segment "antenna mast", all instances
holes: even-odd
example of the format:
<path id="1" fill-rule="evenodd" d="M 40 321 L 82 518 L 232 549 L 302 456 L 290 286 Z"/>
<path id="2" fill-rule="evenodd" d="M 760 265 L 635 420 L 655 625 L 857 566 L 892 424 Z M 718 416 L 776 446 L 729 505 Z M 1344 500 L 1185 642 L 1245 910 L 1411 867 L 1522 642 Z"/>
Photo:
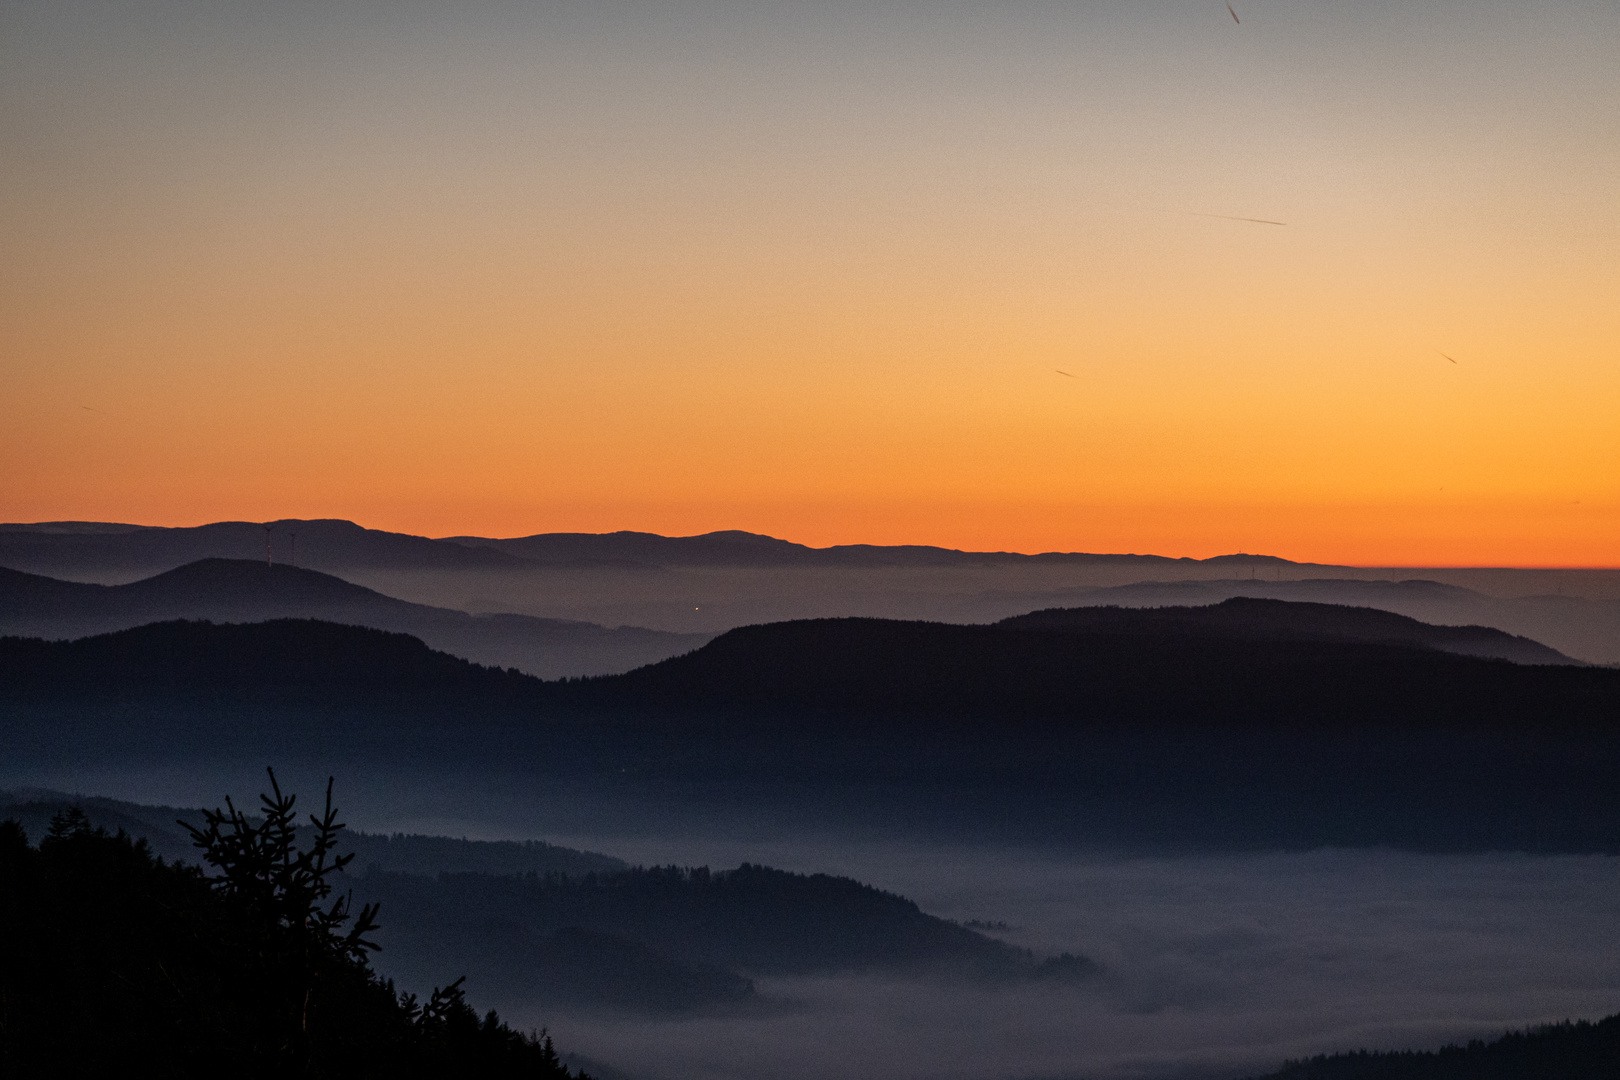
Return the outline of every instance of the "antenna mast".
<path id="1" fill-rule="evenodd" d="M 270 523 L 262 526 L 266 534 L 266 545 L 267 567 L 273 567 L 273 559 L 271 545 L 271 534 L 273 527 Z"/>

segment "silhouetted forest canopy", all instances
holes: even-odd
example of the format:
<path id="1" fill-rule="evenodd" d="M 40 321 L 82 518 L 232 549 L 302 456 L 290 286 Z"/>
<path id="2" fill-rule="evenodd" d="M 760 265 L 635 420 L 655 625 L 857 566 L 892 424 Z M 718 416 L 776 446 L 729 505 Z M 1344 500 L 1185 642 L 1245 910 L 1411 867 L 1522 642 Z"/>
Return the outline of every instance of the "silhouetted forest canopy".
<path id="1" fill-rule="evenodd" d="M 1620 1077 L 1620 1014 L 1595 1022 L 1567 1022 L 1520 1032 L 1510 1032 L 1493 1041 L 1474 1040 L 1464 1045 L 1451 1044 L 1435 1052 L 1358 1052 L 1326 1055 L 1292 1063 L 1260 1080 L 1613 1080 Z"/>
<path id="2" fill-rule="evenodd" d="M 0 1073 L 20 1077 L 114 1075 L 138 1068 L 160 1075 L 214 1074 L 256 1076 L 454 1075 L 568 1078 L 548 1038 L 517 1033 L 491 1012 L 480 1018 L 466 1001 L 460 978 L 420 1001 L 378 977 L 369 964 L 379 911 L 337 892 L 333 878 L 351 858 L 334 853 L 341 826 L 328 794 L 325 813 L 311 816 L 307 845 L 300 847 L 294 797 L 280 793 L 272 780 L 272 794 L 264 796 L 260 815 L 250 817 L 230 805 L 188 826 L 207 868 L 158 860 L 140 841 L 92 827 L 81 810 L 59 814 L 36 848 L 14 820 L 0 823 Z"/>

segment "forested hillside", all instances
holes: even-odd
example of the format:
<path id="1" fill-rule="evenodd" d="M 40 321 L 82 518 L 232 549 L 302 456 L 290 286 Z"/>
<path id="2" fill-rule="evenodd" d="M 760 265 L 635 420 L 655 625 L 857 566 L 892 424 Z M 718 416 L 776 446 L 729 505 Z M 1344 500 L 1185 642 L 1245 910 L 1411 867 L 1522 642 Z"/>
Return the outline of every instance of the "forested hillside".
<path id="1" fill-rule="evenodd" d="M 383 939 L 414 974 L 458 960 L 484 985 L 532 1001 L 664 1011 L 742 1004 L 755 998 L 750 976 L 875 971 L 975 980 L 1085 979 L 1096 972 L 1094 964 L 1069 955 L 1038 961 L 1032 954 L 922 912 L 910 901 L 839 876 L 794 874 L 746 863 L 731 871 L 661 867 L 579 876 L 368 873 L 355 882 L 356 895 L 379 902 L 394 915 Z"/>
<path id="2" fill-rule="evenodd" d="M 1360 1052 L 1326 1055 L 1292 1063 L 1260 1080 L 1613 1080 L 1620 1075 L 1620 1015 L 1594 1022 L 1567 1022 L 1521 1032 L 1508 1033 L 1493 1041 L 1476 1040 L 1463 1045 L 1449 1045 L 1436 1052 Z"/>

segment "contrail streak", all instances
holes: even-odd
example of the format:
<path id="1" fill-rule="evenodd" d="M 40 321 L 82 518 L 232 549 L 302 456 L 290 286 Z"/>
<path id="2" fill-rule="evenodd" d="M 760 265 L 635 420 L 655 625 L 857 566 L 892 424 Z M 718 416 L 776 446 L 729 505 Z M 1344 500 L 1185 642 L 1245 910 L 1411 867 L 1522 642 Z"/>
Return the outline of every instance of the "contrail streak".
<path id="1" fill-rule="evenodd" d="M 1218 219 L 1281 226 L 1287 226 L 1289 223 L 1268 219 L 1260 219 L 1227 215 L 1173 210 L 1163 212 L 1175 213 L 1190 216 L 1199 216 Z"/>

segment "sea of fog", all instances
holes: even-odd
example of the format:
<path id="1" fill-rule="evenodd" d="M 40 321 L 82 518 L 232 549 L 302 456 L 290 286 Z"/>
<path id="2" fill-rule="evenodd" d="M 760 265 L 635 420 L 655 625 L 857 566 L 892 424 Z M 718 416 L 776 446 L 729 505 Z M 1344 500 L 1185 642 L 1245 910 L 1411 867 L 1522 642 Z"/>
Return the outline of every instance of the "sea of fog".
<path id="1" fill-rule="evenodd" d="M 1540 1022 L 1620 1012 L 1620 857 L 1504 854 L 1428 854 L 1383 850 L 1152 854 L 992 844 L 881 827 L 862 829 L 790 820 L 533 781 L 356 772 L 337 792 L 351 826 L 487 838 L 531 837 L 619 856 L 633 862 L 731 867 L 748 860 L 795 871 L 840 873 L 912 898 L 929 914 L 995 925 L 991 933 L 1045 955 L 1067 950 L 1095 958 L 1103 973 L 1085 985 L 991 985 L 863 975 L 756 980 L 769 1006 L 743 1014 L 674 1019 L 540 1012 L 521 1001 L 472 996 L 522 1027 L 547 1027 L 561 1046 L 638 1080 L 728 1080 L 1109 1078 L 1232 1077 L 1273 1070 L 1286 1059 L 1353 1048 L 1424 1048 Z M 198 805 L 258 790 L 257 768 L 241 763 L 215 768 L 0 769 L 0 786 L 34 785 L 171 805 Z M 311 795 L 325 778 L 312 768 L 289 768 L 285 780 Z"/>
<path id="2" fill-rule="evenodd" d="M 760 991 L 799 1005 L 767 1017 L 663 1022 L 530 1015 L 509 1003 L 514 1019 L 548 1024 L 562 1044 L 646 1078 L 958 1077 L 963 1078 L 1237 1076 L 1273 1069 L 1287 1058 L 1354 1048 L 1423 1048 L 1536 1022 L 1607 1015 L 1620 1009 L 1620 859 L 1600 856 L 1434 855 L 1363 849 L 1152 858 L 990 850 L 924 843 L 869 846 L 695 844 L 690 857 L 661 845 L 599 844 L 628 859 L 733 865 L 745 858 L 793 869 L 841 872 L 908 896 L 933 915 L 1007 925 L 996 935 L 1044 953 L 1079 951 L 1100 961 L 1106 971 L 1092 985 L 993 987 L 865 977 L 761 980 Z"/>

